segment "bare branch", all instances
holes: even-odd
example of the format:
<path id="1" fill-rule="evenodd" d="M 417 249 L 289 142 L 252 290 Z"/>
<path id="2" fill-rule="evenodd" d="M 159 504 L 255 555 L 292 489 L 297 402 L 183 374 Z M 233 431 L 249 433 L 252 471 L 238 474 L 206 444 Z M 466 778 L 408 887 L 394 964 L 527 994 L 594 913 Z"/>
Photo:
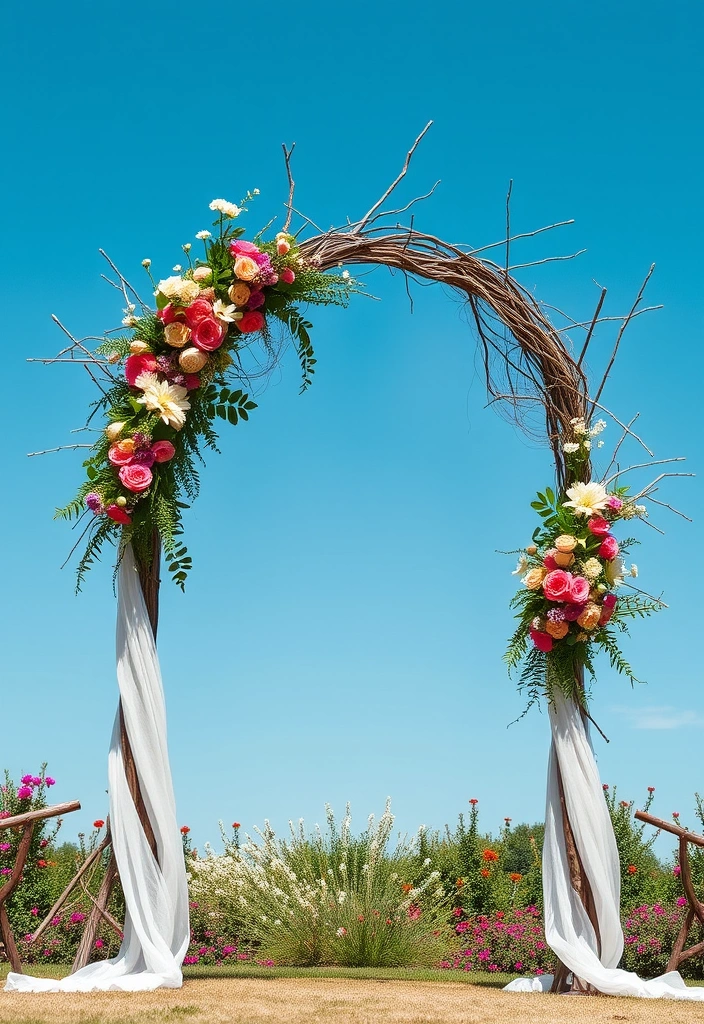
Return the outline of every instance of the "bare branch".
<path id="1" fill-rule="evenodd" d="M 508 278 L 510 267 L 510 202 L 513 185 L 513 179 L 510 179 L 507 191 L 505 204 L 506 222 L 505 264 L 504 273 L 506 278 Z"/>
<path id="2" fill-rule="evenodd" d="M 121 289 L 128 307 L 131 303 L 126 291 L 129 290 L 145 312 L 151 312 L 151 308 L 143 301 L 135 289 L 125 278 L 103 249 L 99 249 L 99 253 L 108 263 L 113 270 L 117 275 L 121 283 Z"/>
<path id="3" fill-rule="evenodd" d="M 49 449 L 27 453 L 27 457 L 32 457 L 46 454 L 66 450 L 71 450 L 88 448 L 89 449 L 95 446 L 88 444 L 72 444 L 70 445 L 65 445 L 50 449 Z"/>
<path id="4" fill-rule="evenodd" d="M 372 217 L 398 185 L 407 172 L 414 153 L 419 144 L 433 123 L 431 119 L 427 124 L 423 130 L 416 139 L 408 153 L 403 167 L 400 173 L 391 185 L 382 196 L 372 207 L 362 219 L 352 230 L 352 234 L 359 234 Z"/>
<path id="5" fill-rule="evenodd" d="M 693 477 L 697 474 L 691 473 L 662 473 L 655 478 L 655 479 L 636 495 L 631 499 L 634 501 L 648 496 L 648 495 L 660 480 L 673 477 Z"/>
<path id="6" fill-rule="evenodd" d="M 672 457 L 672 458 L 657 460 L 645 463 L 632 465 L 620 470 L 608 478 L 603 482 L 603 486 L 606 487 L 620 476 L 630 471 L 642 468 L 648 468 L 655 465 L 666 464 L 682 461 L 686 461 L 686 457 Z M 688 475 L 692 476 L 695 474 L 675 474 L 678 475 Z"/>
<path id="7" fill-rule="evenodd" d="M 586 252 L 586 247 L 574 253 L 568 255 L 548 257 L 543 259 L 510 266 L 507 270 L 513 272 L 514 270 L 537 266 L 553 262 L 564 261 L 573 259 Z"/>
<path id="8" fill-rule="evenodd" d="M 292 215 L 293 209 L 292 205 L 294 196 L 295 184 L 292 174 L 291 165 L 291 158 L 294 151 L 296 143 L 294 142 L 288 150 L 285 144 L 282 144 L 284 155 L 289 187 L 289 194 L 287 206 L 287 216 L 283 228 L 284 232 L 288 232 Z"/>
<path id="9" fill-rule="evenodd" d="M 626 437 L 631 433 L 630 428 L 635 421 L 639 418 L 640 413 L 636 413 L 625 428 L 623 433 L 616 445 L 613 452 L 611 460 L 604 473 L 604 478 L 608 474 L 612 467 L 616 462 L 616 458 L 619 450 Z"/>
<path id="10" fill-rule="evenodd" d="M 645 499 L 643 500 L 648 500 L 660 506 L 668 509 L 677 515 L 683 518 L 690 523 L 694 521 L 685 514 L 673 506 L 652 497 L 652 494 L 645 494 L 641 496 Z"/>
<path id="11" fill-rule="evenodd" d="M 631 584 L 624 581 L 622 585 L 646 597 L 663 608 L 668 608 L 669 606 L 659 598 L 658 598 Z"/>
<path id="12" fill-rule="evenodd" d="M 599 316 L 607 293 L 607 289 L 603 288 L 593 317 L 581 352 L 577 362 L 577 367 L 581 366 L 588 347 L 591 340 L 594 329 L 599 320 Z"/>
<path id="13" fill-rule="evenodd" d="M 634 314 L 636 309 L 640 302 L 649 280 L 653 273 L 656 265 L 653 262 L 643 282 L 630 311 L 622 324 L 617 336 L 613 351 L 611 357 L 596 394 L 592 402 L 595 403 L 600 397 L 614 363 L 620 344 L 623 334 Z"/>
<path id="14" fill-rule="evenodd" d="M 537 235 L 554 229 L 563 226 L 571 225 L 575 223 L 574 218 L 560 222 L 556 222 L 528 232 L 519 233 L 508 238 L 509 243 L 519 239 L 537 236 Z M 475 256 L 479 253 L 499 246 L 506 245 L 507 238 L 503 238 L 499 241 L 476 248 L 470 248 L 466 254 Z"/>

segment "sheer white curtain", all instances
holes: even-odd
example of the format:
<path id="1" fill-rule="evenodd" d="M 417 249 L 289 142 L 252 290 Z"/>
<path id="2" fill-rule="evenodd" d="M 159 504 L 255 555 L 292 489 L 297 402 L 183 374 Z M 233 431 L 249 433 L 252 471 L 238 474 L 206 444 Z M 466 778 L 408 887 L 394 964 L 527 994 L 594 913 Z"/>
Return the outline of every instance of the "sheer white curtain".
<path id="1" fill-rule="evenodd" d="M 576 705 L 557 692 L 549 711 L 552 734 L 548 773 L 543 869 L 545 924 L 547 943 L 569 970 L 603 994 L 704 1001 L 704 987 L 687 988 L 678 972 L 670 972 L 653 980 L 642 980 L 634 973 L 616 969 L 623 950 L 623 935 L 620 919 L 620 871 L 615 839 L 589 735 Z M 601 943 L 599 954 L 594 930 L 579 897 L 572 887 L 564 840 L 557 771 L 559 764 L 567 810 L 578 851 L 594 896 Z M 545 975 L 533 979 L 519 978 L 505 987 L 510 991 L 544 991 L 550 988 L 552 976 Z"/>
<path id="2" fill-rule="evenodd" d="M 14 973 L 8 975 L 5 991 L 39 991 L 150 990 L 160 987 L 180 987 L 182 983 L 181 964 L 189 942 L 188 890 L 167 749 L 165 703 L 157 653 L 131 547 L 126 548 L 119 571 L 117 625 L 117 675 L 126 728 L 138 773 L 142 794 L 156 840 L 159 863 L 154 858 L 134 805 L 125 776 L 118 711 L 114 725 L 108 763 L 111 829 L 115 855 L 126 904 L 124 939 L 117 957 L 88 966 L 62 980 L 40 979 Z"/>

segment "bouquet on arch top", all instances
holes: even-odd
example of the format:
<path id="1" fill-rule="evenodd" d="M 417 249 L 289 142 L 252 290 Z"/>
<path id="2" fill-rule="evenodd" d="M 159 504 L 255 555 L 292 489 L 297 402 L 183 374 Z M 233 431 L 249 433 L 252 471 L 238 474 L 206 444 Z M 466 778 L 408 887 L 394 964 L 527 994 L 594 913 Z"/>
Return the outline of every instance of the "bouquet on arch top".
<path id="1" fill-rule="evenodd" d="M 505 657 L 510 670 L 523 664 L 518 687 L 528 689 L 533 703 L 544 691 L 550 699 L 555 687 L 585 706 L 584 670 L 594 677 L 593 659 L 600 649 L 608 655 L 612 667 L 629 678 L 632 684 L 639 681 L 619 649 L 617 632 L 627 632 L 626 619 L 646 616 L 660 609 L 663 603 L 635 589 L 624 595 L 625 580 L 639 575 L 636 565 L 626 566 L 625 558 L 637 539 L 630 537 L 618 540 L 615 531 L 623 522 L 644 516 L 647 510 L 628 496 L 628 487 L 607 488 L 602 482 L 576 482 L 558 497 L 549 486 L 530 505 L 543 520 L 533 533 L 533 543 L 521 551 L 515 574 L 520 575 L 522 586 L 511 602 L 519 624 L 511 639 Z M 575 439 L 564 446 L 568 468 L 575 477 L 588 463 L 592 437 L 607 425 L 601 420 L 590 430 L 580 417 L 572 422 Z"/>
<path id="2" fill-rule="evenodd" d="M 174 275 L 155 281 L 149 258 L 141 261 L 153 285 L 156 310 L 141 302 L 129 284 L 119 275 L 127 306 L 122 324 L 130 333 L 115 337 L 110 331 L 97 351 L 110 381 L 90 413 L 102 412 L 108 420 L 85 463 L 86 478 L 74 500 L 56 516 L 69 519 L 93 513 L 85 532 L 86 546 L 78 567 L 78 586 L 105 542 L 132 542 L 138 557 L 146 564 L 151 563 L 154 532 L 158 533 L 174 581 L 182 588 L 192 563 L 182 539 L 182 512 L 198 494 L 199 479 L 196 464 L 206 448 L 218 452 L 215 423 L 219 418 L 233 425 L 246 420 L 256 407 L 247 386 L 263 363 L 259 357 L 249 373 L 242 358 L 254 342 L 260 344 L 270 364 L 279 357 L 274 337 L 274 326 L 292 339 L 302 367 L 302 391 L 310 384 L 316 362 L 309 334 L 312 325 L 301 314 L 299 304 L 346 305 L 356 287 L 348 272 L 326 273 L 302 257 L 294 236 L 284 229 L 267 242 L 261 233 L 248 242 L 234 222 L 246 208 L 218 198 L 209 205 L 218 217 L 210 230 L 199 231 L 195 237 L 203 247 L 201 256 L 193 258 L 191 242 L 181 246 L 189 266 L 174 266 Z M 242 201 L 252 200 L 259 190 L 252 191 Z"/>

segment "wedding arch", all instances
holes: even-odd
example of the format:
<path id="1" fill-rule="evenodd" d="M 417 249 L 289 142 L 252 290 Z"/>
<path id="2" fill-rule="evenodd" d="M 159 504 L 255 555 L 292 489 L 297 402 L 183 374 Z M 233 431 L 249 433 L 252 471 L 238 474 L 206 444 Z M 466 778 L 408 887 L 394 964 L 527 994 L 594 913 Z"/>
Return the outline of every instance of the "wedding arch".
<path id="1" fill-rule="evenodd" d="M 652 266 L 628 314 L 603 317 L 604 288 L 591 320 L 554 327 L 543 306 L 512 276 L 511 243 L 561 225 L 511 235 L 509 188 L 505 238 L 477 250 L 417 230 L 411 209 L 435 189 L 396 209 L 387 203 L 406 173 L 429 123 L 410 148 L 398 177 L 361 219 L 299 238 L 315 225 L 295 209 L 290 149 L 284 148 L 289 190 L 284 227 L 267 241 L 264 230 L 248 242 L 236 221 L 257 190 L 238 204 L 214 199 L 215 229 L 197 232 L 204 258 L 194 258 L 192 243 L 182 246 L 188 266 L 162 281 L 152 278 L 150 260 L 142 261 L 153 285 L 157 309 L 146 303 L 106 256 L 126 304 L 123 336 L 78 340 L 54 317 L 69 338 L 66 347 L 52 360 L 85 365 L 101 391 L 90 415 L 105 414 L 109 422 L 85 460 L 86 479 L 74 501 L 58 513 L 67 519 L 87 517 L 78 586 L 105 543 L 118 549 L 117 672 L 120 696 L 109 755 L 110 861 L 70 977 L 58 982 L 10 973 L 6 988 L 24 990 L 151 989 L 182 984 L 181 963 L 189 941 L 187 888 L 166 744 L 166 715 L 156 647 L 161 569 L 165 568 L 182 588 L 192 563 L 183 539 L 182 511 L 198 492 L 197 461 L 207 449 L 217 451 L 216 420 L 237 424 L 257 407 L 251 396 L 252 375 L 269 376 L 287 341 L 292 341 L 301 363 L 303 391 L 310 385 L 316 360 L 302 304 L 346 304 L 360 286 L 345 268 L 363 265 L 386 266 L 405 276 L 446 285 L 465 299 L 478 338 L 489 401 L 552 448 L 556 484 L 541 491 L 533 505 L 539 519 L 532 543 L 519 551 L 520 589 L 514 601 L 519 622 L 506 656 L 532 700 L 548 698 L 552 738 L 549 766 L 543 868 L 546 936 L 561 965 L 553 978 L 513 983 L 512 987 L 704 999 L 704 989 L 686 989 L 678 974 L 647 982 L 616 968 L 622 954 L 618 853 L 590 742 L 585 672 L 593 672 L 593 652 L 605 649 L 613 667 L 633 677 L 611 629 L 631 615 L 653 612 L 661 603 L 638 591 L 617 597 L 614 590 L 624 580 L 623 552 L 610 529 L 621 520 L 640 517 L 664 473 L 634 496 L 617 482 L 627 470 L 609 472 L 626 437 L 644 446 L 648 458 L 639 467 L 679 460 L 656 460 L 632 428 L 599 404 L 625 329 L 640 307 Z M 118 873 L 127 903 L 123 944 L 114 960 L 88 964 L 96 933 Z M 596 327 L 606 319 L 618 321 L 612 357 L 591 395 L 584 360 Z M 601 481 L 592 480 L 591 441 L 603 428 L 602 412 L 618 425 L 620 436 L 609 471 Z M 575 352 L 566 332 L 580 329 L 585 337 Z M 498 248 L 505 258 L 498 264 L 483 254 Z M 294 214 L 304 223 L 296 235 L 290 230 Z M 259 355 L 256 366 L 246 361 L 256 344 Z"/>

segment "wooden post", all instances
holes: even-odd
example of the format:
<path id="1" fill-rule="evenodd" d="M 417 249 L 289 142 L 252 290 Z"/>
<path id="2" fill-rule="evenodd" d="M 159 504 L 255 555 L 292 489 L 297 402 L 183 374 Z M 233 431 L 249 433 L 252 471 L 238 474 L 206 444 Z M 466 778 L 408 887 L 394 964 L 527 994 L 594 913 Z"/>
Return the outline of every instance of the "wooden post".
<path id="1" fill-rule="evenodd" d="M 105 915 L 114 883 L 119 876 L 113 848 L 98 896 L 88 917 L 72 968 L 73 973 L 89 963 L 100 923 L 105 919 Z M 137 562 L 138 574 L 155 642 L 157 637 L 159 602 L 161 547 L 159 533 L 155 528 L 152 535 L 151 563 Z M 121 741 L 125 771 L 129 788 L 141 823 L 154 856 L 158 863 L 158 850 L 153 830 L 143 798 L 136 766 L 125 724 L 121 701 L 119 708 Z"/>

